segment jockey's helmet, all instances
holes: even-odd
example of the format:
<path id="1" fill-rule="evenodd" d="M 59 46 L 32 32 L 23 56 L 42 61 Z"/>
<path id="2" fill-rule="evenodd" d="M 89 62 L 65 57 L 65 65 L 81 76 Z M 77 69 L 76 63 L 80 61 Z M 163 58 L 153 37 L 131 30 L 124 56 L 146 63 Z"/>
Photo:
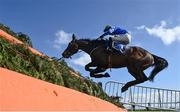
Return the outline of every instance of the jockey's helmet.
<path id="1" fill-rule="evenodd" d="M 105 29 L 104 27 L 104 32 L 108 31 L 111 27 L 110 25 L 106 25 Z"/>

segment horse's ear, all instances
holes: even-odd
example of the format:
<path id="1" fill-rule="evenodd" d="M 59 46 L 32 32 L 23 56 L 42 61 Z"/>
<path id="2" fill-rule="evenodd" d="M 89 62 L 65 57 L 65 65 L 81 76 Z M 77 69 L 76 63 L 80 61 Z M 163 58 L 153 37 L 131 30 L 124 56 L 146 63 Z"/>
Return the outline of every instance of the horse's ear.
<path id="1" fill-rule="evenodd" d="M 72 40 L 75 40 L 76 38 L 75 34 L 72 35 Z"/>

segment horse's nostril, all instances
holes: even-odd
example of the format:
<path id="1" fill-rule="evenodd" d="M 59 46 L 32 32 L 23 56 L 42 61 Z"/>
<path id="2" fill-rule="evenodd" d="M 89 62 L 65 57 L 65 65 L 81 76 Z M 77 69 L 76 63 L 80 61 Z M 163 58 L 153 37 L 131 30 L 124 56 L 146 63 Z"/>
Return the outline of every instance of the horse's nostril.
<path id="1" fill-rule="evenodd" d="M 61 55 L 65 58 L 68 58 L 68 55 L 71 53 L 67 52 L 65 52 Z"/>

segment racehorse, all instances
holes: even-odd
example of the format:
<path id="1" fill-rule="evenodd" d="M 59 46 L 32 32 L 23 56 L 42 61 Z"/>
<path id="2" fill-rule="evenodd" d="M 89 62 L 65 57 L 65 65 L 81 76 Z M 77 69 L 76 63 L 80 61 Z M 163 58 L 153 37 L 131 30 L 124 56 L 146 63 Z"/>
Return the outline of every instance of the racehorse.
<path id="1" fill-rule="evenodd" d="M 135 79 L 135 80 L 128 82 L 121 88 L 121 92 L 128 90 L 128 88 L 132 86 L 137 84 L 142 83 L 148 80 L 153 81 L 155 76 L 162 70 L 168 66 L 168 62 L 165 59 L 150 53 L 144 49 L 140 47 L 132 46 L 126 49 L 125 54 L 115 53 L 107 53 L 106 48 L 106 40 L 102 40 L 94 39 L 96 40 L 84 39 L 76 39 L 75 35 L 73 33 L 72 37 L 72 41 L 68 44 L 68 46 L 62 54 L 63 58 L 69 58 L 74 54 L 81 50 L 85 52 L 90 55 L 92 61 L 85 66 L 85 70 L 90 72 L 90 76 L 93 77 L 97 78 L 106 77 L 110 77 L 110 76 L 107 72 L 104 74 L 97 74 L 105 71 L 109 68 L 118 68 L 127 67 L 128 71 Z M 144 70 L 151 66 L 155 66 L 154 67 L 148 78 L 145 74 Z M 97 67 L 94 69 L 90 68 L 92 67 Z"/>

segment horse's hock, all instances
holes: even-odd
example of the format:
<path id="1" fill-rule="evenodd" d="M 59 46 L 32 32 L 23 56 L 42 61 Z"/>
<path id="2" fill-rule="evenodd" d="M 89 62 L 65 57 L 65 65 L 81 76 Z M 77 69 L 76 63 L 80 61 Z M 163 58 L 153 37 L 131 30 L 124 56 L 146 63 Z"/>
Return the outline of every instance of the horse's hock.
<path id="1" fill-rule="evenodd" d="M 77 91 L 60 86 L 56 85 L 43 81 L 12 71 L 8 70 L 9 69 L 0 68 L 0 111 L 20 111 L 24 110 L 29 111 L 34 111 L 43 110 L 50 111 L 48 110 L 59 111 L 122 111 L 126 112 L 126 110 L 124 109 L 119 108 L 116 106 L 110 103 L 95 97 L 87 95 Z"/>

